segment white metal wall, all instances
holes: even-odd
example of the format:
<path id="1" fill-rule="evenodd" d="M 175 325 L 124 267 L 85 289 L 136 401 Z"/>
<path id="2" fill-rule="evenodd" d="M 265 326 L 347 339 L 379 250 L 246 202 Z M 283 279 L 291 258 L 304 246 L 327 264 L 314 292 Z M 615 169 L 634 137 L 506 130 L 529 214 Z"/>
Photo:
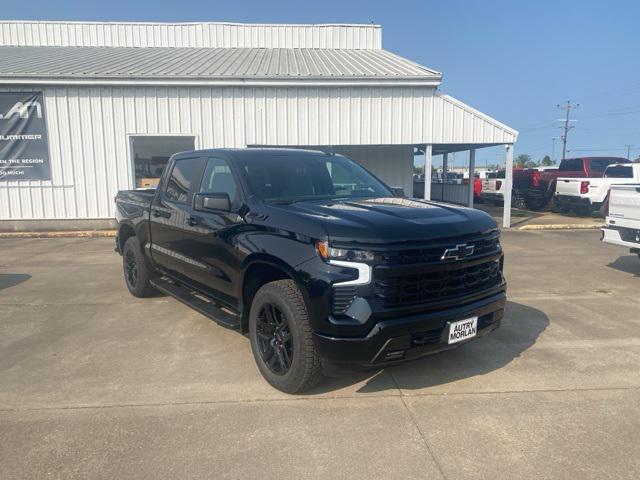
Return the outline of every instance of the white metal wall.
<path id="1" fill-rule="evenodd" d="M 33 21 L 0 21 L 0 45 L 59 46 L 154 47 L 189 47 L 224 48 L 245 47 L 268 48 L 332 48 L 355 49 L 381 49 L 381 29 L 379 25 L 296 25 L 209 23 L 128 23 Z"/>
<path id="2" fill-rule="evenodd" d="M 74 219 L 111 218 L 113 214 L 113 196 L 120 189 L 133 188 L 128 134 L 182 134 L 195 136 L 196 148 L 241 147 L 252 145 L 308 146 L 319 145 L 409 145 L 431 143 L 513 143 L 516 134 L 476 112 L 435 93 L 435 89 L 427 87 L 401 88 L 362 88 L 132 87 L 52 87 L 42 89 L 44 93 L 53 181 L 41 182 L 0 181 L 0 219 Z M 383 149 L 379 155 L 372 150 L 365 155 L 368 166 L 390 184 L 411 189 L 403 175 L 395 176 L 405 163 L 386 162 Z"/>
<path id="3" fill-rule="evenodd" d="M 409 145 L 354 145 L 352 146 L 340 146 L 332 148 L 331 150 L 354 160 L 361 164 L 379 178 L 392 187 L 400 187 L 404 189 L 406 195 L 411 196 L 413 188 L 413 146 Z"/>

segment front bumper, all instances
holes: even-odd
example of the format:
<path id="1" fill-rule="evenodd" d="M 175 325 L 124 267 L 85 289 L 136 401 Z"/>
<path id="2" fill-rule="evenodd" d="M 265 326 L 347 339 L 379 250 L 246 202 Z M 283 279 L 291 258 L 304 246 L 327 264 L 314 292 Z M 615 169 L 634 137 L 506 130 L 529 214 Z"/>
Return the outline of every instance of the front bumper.
<path id="1" fill-rule="evenodd" d="M 379 321 L 365 337 L 339 337 L 314 333 L 314 343 L 327 374 L 338 374 L 342 371 L 366 370 L 380 368 L 400 363 L 426 355 L 454 348 L 486 334 L 498 328 L 504 313 L 506 296 L 505 291 L 463 306 L 388 320 Z M 447 341 L 448 323 L 468 318 L 478 316 L 477 335 L 471 339 L 450 345 Z"/>

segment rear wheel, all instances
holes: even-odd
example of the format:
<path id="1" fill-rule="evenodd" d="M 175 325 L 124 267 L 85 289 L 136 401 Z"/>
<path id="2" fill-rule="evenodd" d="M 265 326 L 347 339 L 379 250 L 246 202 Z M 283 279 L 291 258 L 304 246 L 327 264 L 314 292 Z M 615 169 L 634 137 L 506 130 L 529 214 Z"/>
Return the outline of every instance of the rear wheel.
<path id="1" fill-rule="evenodd" d="M 601 218 L 605 218 L 608 214 L 609 208 L 609 196 L 607 196 L 601 206 L 599 210 L 599 214 Z"/>
<path id="2" fill-rule="evenodd" d="M 153 287 L 150 282 L 154 275 L 153 271 L 148 264 L 145 258 L 138 240 L 136 237 L 130 237 L 125 243 L 123 250 L 123 271 L 126 285 L 129 291 L 133 296 L 141 298 L 152 296 L 157 292 Z"/>
<path id="3" fill-rule="evenodd" d="M 543 210 L 547 202 L 544 198 L 530 197 L 525 197 L 524 199 L 524 203 L 527 209 L 535 211 L 538 211 Z"/>
<path id="4" fill-rule="evenodd" d="M 320 382 L 323 376 L 320 360 L 314 346 L 307 307 L 301 292 L 293 280 L 279 280 L 267 284 L 260 288 L 253 299 L 249 321 L 249 333 L 253 355 L 261 374 L 272 386 L 286 393 L 298 393 L 311 388 Z"/>
<path id="5" fill-rule="evenodd" d="M 587 206 L 581 205 L 577 205 L 573 207 L 573 212 L 578 216 L 591 216 L 591 209 Z"/>
<path id="6" fill-rule="evenodd" d="M 562 215 L 566 215 L 570 213 L 571 213 L 571 206 L 564 203 L 559 203 L 558 206 L 558 210 Z"/>

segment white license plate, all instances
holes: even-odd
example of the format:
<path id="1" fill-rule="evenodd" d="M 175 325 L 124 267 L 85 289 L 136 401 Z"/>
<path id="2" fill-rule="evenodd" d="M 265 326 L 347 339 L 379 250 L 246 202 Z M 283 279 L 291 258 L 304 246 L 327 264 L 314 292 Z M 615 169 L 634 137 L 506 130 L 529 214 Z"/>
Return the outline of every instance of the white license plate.
<path id="1" fill-rule="evenodd" d="M 452 344 L 475 337 L 477 333 L 477 324 L 478 316 L 450 323 L 448 335 L 448 344 Z"/>

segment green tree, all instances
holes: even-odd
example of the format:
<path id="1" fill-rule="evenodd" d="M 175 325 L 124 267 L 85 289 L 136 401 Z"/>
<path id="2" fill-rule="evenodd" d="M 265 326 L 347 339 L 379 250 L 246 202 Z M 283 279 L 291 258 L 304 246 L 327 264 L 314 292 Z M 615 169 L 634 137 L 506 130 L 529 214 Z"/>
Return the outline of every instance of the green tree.
<path id="1" fill-rule="evenodd" d="M 551 159 L 549 155 L 545 155 L 541 161 L 540 164 L 543 166 L 551 166 L 555 164 L 555 162 Z"/>
<path id="2" fill-rule="evenodd" d="M 527 154 L 519 154 L 515 160 L 515 165 L 520 168 L 524 168 L 528 163 L 532 162 L 531 156 Z"/>
<path id="3" fill-rule="evenodd" d="M 531 160 L 526 162 L 525 161 L 524 167 L 527 168 L 535 168 L 539 166 L 535 161 Z"/>

